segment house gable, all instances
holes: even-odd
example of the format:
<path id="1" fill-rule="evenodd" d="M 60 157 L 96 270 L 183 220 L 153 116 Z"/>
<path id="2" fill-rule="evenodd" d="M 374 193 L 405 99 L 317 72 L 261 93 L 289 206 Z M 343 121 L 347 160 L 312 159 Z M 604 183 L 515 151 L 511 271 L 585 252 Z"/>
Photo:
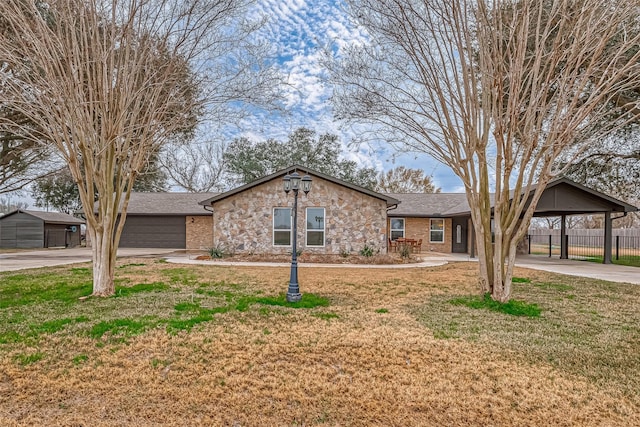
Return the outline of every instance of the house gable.
<path id="1" fill-rule="evenodd" d="M 309 171 L 302 171 L 311 175 L 313 180 L 311 191 L 306 195 L 300 191 L 298 198 L 298 249 L 303 251 L 339 254 L 344 251 L 358 251 L 366 245 L 373 246 L 382 252 L 386 251 L 386 215 L 389 199 L 381 195 L 349 185 L 345 185 L 334 179 L 326 179 Z M 207 201 L 212 205 L 214 222 L 214 245 L 219 245 L 237 252 L 276 253 L 289 253 L 292 247 L 274 245 L 273 224 L 274 208 L 293 208 L 294 197 L 292 193 L 287 194 L 283 191 L 282 180 L 286 170 L 279 174 L 245 187 L 240 191 L 232 191 Z M 307 208 L 324 208 L 323 246 L 312 246 L 307 244 Z"/>

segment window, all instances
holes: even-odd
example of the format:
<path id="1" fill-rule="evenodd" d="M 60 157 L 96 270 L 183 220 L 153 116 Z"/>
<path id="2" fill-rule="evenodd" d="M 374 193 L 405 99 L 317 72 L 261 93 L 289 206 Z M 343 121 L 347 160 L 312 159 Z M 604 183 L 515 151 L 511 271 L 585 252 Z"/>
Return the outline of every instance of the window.
<path id="1" fill-rule="evenodd" d="M 391 239 L 394 240 L 405 237 L 405 218 L 391 218 L 390 222 L 391 226 L 390 228 L 391 234 Z"/>
<path id="2" fill-rule="evenodd" d="M 306 246 L 324 246 L 325 238 L 325 209 L 323 208 L 312 207 L 306 209 L 306 225 L 307 229 L 306 242 Z"/>
<path id="3" fill-rule="evenodd" d="M 460 224 L 459 223 L 456 227 L 456 242 L 457 244 L 461 244 L 462 242 L 462 228 Z"/>
<path id="4" fill-rule="evenodd" d="M 274 208 L 273 213 L 273 246 L 290 246 L 291 242 L 292 220 L 290 208 Z"/>
<path id="5" fill-rule="evenodd" d="M 444 243 L 444 219 L 430 219 L 430 242 L 437 243 Z"/>

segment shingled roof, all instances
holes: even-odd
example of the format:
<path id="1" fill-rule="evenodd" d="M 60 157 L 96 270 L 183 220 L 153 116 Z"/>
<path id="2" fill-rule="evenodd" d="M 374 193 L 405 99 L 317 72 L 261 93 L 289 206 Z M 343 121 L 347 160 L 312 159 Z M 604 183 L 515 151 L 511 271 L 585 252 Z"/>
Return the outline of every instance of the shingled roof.
<path id="1" fill-rule="evenodd" d="M 318 177 L 333 183 L 359 192 L 378 199 L 384 200 L 388 206 L 392 206 L 398 203 L 397 200 L 388 195 L 373 191 L 349 182 L 341 180 L 336 178 L 303 166 L 297 165 L 293 165 L 288 168 L 281 170 L 252 182 L 223 193 L 218 194 L 214 196 L 201 201 L 200 204 L 204 206 L 210 206 L 212 203 L 242 192 L 246 190 L 277 178 L 281 178 L 285 175 L 298 171 L 309 175 Z"/>
<path id="2" fill-rule="evenodd" d="M 388 210 L 388 216 L 393 217 L 399 217 L 403 216 L 414 217 L 448 217 L 454 214 L 469 212 L 469 207 L 465 193 L 406 193 L 402 194 L 396 193 L 389 193 L 389 197 L 396 199 L 400 202 L 396 209 Z"/>
<path id="3" fill-rule="evenodd" d="M 132 192 L 128 206 L 127 213 L 133 215 L 210 215 L 212 214 L 198 204 L 201 200 L 212 197 L 219 193 L 183 193 L 173 192 L 144 193 Z"/>

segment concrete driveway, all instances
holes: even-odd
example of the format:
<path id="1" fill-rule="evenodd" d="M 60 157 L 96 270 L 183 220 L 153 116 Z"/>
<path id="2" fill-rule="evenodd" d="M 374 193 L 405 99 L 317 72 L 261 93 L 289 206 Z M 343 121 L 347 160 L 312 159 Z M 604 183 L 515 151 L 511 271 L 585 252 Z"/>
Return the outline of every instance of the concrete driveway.
<path id="1" fill-rule="evenodd" d="M 529 255 L 517 257 L 516 265 L 520 267 L 528 268 L 562 274 L 618 282 L 640 284 L 640 268 L 613 264 L 606 264 L 583 261 L 571 260 L 562 260 L 556 257 L 536 256 Z"/>
<path id="2" fill-rule="evenodd" d="M 26 251 L 11 253 L 0 253 L 0 271 L 13 271 L 32 268 L 37 268 L 87 262 L 92 260 L 91 248 L 72 248 L 70 249 L 49 249 Z M 179 249 L 121 248 L 118 251 L 118 257 L 137 257 L 152 256 L 168 254 L 180 251 Z"/>

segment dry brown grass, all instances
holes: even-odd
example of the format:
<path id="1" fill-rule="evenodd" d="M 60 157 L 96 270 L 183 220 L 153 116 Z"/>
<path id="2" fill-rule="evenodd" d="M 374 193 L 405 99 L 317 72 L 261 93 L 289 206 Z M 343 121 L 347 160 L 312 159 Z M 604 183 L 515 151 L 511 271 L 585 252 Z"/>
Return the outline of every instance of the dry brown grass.
<path id="1" fill-rule="evenodd" d="M 638 390 L 629 390 L 629 384 L 638 384 L 637 369 L 623 371 L 634 377 L 624 381 L 622 372 L 613 370 L 614 380 L 604 381 L 527 353 L 530 348 L 517 331 L 540 330 L 543 324 L 565 323 L 589 321 L 576 313 L 587 309 L 607 318 L 638 303 L 639 293 L 627 287 L 524 270 L 516 273 L 537 283 L 572 282 L 574 298 L 566 298 L 566 290 L 529 284 L 516 287 L 517 297 L 543 305 L 543 318 L 514 320 L 503 314 L 480 311 L 471 315 L 478 329 L 460 319 L 469 313 L 444 302 L 447 298 L 476 292 L 476 265 L 463 263 L 433 268 L 390 270 L 304 268 L 300 273 L 301 290 L 330 298 L 331 305 L 307 310 L 253 305 L 246 311 L 217 314 L 214 320 L 172 335 L 161 327 L 130 338 L 125 342 L 93 339 L 72 328 L 40 337 L 37 341 L 0 345 L 0 425 L 250 425 L 399 425 L 640 425 Z M 244 292 L 274 295 L 286 291 L 288 268 L 194 266 L 182 267 L 163 263 L 119 269 L 118 276 L 126 284 L 161 281 L 172 284 L 172 291 L 159 294 L 156 298 L 184 299 L 199 282 L 235 284 Z M 617 320 L 630 330 L 623 355 L 639 349 L 636 318 Z M 457 332 L 447 340 L 433 337 L 453 318 L 459 323 Z M 43 359 L 26 365 L 16 362 L 18 354 L 43 353 Z M 140 310 L 161 307 L 164 303 L 148 298 L 135 301 Z M 96 307 L 125 302 L 122 298 L 100 301 Z M 506 329 L 505 336 L 491 332 L 489 321 L 495 330 Z M 322 314 L 339 316 L 326 319 Z"/>

